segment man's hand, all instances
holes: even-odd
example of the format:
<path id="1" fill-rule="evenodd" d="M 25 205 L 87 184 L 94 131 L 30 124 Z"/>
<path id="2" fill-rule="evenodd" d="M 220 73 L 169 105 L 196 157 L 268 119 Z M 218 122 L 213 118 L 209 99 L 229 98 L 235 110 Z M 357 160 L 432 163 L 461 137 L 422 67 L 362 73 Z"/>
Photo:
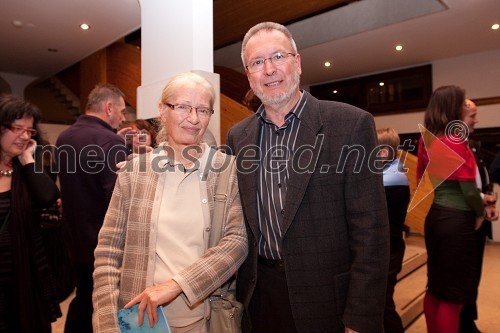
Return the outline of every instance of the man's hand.
<path id="1" fill-rule="evenodd" d="M 124 128 L 123 128 L 118 131 L 117 132 L 118 135 L 125 139 L 126 135 L 129 134 L 134 134 L 135 132 L 132 127 L 126 127 Z"/>
<path id="2" fill-rule="evenodd" d="M 498 220 L 499 216 L 499 211 L 494 207 L 496 206 L 486 206 L 485 209 L 486 213 L 486 217 L 485 218 L 490 221 L 494 221 Z"/>

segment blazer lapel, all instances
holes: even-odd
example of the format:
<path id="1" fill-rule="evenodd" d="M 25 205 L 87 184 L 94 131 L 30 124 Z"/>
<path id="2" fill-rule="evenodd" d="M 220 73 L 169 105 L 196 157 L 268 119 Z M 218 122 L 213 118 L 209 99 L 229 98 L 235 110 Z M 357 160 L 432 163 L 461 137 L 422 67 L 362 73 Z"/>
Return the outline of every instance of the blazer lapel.
<path id="1" fill-rule="evenodd" d="M 260 152 L 258 148 L 258 139 L 260 131 L 260 121 L 256 116 L 250 120 L 249 123 L 241 132 L 239 137 L 233 137 L 233 141 L 238 154 L 237 165 L 239 173 L 239 185 L 240 193 L 245 193 L 245 195 L 240 195 L 248 223 L 256 238 L 260 234 L 259 230 L 257 212 L 257 182 L 258 172 L 260 165 Z"/>
<path id="2" fill-rule="evenodd" d="M 285 234 L 290 226 L 301 203 L 313 172 L 314 172 L 323 141 L 323 136 L 318 134 L 322 128 L 322 122 L 319 107 L 316 99 L 311 96 L 305 91 L 307 100 L 306 108 L 303 113 L 301 119 L 301 124 L 298 135 L 293 157 L 291 162 L 293 167 L 289 167 L 289 176 L 288 185 L 284 208 L 285 212 L 283 223 L 283 234 Z M 313 152 L 313 159 L 310 153 L 301 153 L 310 150 Z"/>

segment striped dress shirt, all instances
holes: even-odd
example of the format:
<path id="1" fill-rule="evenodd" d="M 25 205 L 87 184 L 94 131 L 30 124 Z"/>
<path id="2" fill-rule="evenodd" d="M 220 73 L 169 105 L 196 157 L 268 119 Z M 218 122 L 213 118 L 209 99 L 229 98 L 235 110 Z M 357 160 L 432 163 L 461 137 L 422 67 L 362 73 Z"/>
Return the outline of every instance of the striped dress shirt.
<path id="1" fill-rule="evenodd" d="M 300 118 L 307 101 L 302 93 L 300 100 L 285 117 L 285 122 L 280 128 L 266 118 L 264 106 L 262 104 L 256 112 L 261 122 L 261 127 L 259 140 L 260 154 L 260 165 L 257 194 L 259 226 L 261 233 L 259 241 L 259 255 L 269 259 L 281 259 L 282 226 L 283 224 L 284 208 L 287 190 L 287 183 L 289 176 L 289 167 L 295 150 L 295 146 L 301 123 Z"/>

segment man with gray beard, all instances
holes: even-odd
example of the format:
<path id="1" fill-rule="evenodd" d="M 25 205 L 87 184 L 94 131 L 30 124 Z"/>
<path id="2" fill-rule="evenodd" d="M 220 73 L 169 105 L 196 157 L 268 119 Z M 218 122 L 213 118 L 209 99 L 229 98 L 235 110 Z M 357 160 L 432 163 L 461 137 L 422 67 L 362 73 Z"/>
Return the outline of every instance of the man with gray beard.
<path id="1" fill-rule="evenodd" d="M 319 100 L 299 88 L 301 69 L 301 58 L 291 34 L 285 27 L 277 23 L 265 22 L 255 26 L 248 31 L 243 41 L 241 54 L 251 88 L 262 104 L 254 115 L 235 125 L 228 133 L 228 144 L 233 154 L 237 154 L 238 178 L 249 242 L 249 255 L 238 272 L 237 297 L 246 306 L 242 324 L 243 332 L 364 332 L 375 333 L 383 331 L 383 316 L 389 257 L 389 229 L 382 174 L 371 171 L 377 141 L 373 118 L 369 113 L 347 104 Z"/>

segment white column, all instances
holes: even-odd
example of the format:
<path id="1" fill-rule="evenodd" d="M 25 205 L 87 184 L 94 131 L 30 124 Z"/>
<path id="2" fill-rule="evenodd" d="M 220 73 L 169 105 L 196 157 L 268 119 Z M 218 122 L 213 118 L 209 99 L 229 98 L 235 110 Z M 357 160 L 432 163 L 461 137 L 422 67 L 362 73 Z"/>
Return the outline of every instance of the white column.
<path id="1" fill-rule="evenodd" d="M 182 72 L 193 71 L 202 74 L 214 84 L 218 96 L 220 91 L 218 75 L 213 73 L 213 0 L 140 0 L 141 10 L 141 65 L 142 79 L 137 95 L 137 117 L 144 119 L 158 117 L 158 104 L 162 90 L 169 78 Z M 220 125 L 219 102 L 217 97 L 216 108 L 216 116 L 211 119 L 209 128 L 219 142 L 220 136 Z"/>

